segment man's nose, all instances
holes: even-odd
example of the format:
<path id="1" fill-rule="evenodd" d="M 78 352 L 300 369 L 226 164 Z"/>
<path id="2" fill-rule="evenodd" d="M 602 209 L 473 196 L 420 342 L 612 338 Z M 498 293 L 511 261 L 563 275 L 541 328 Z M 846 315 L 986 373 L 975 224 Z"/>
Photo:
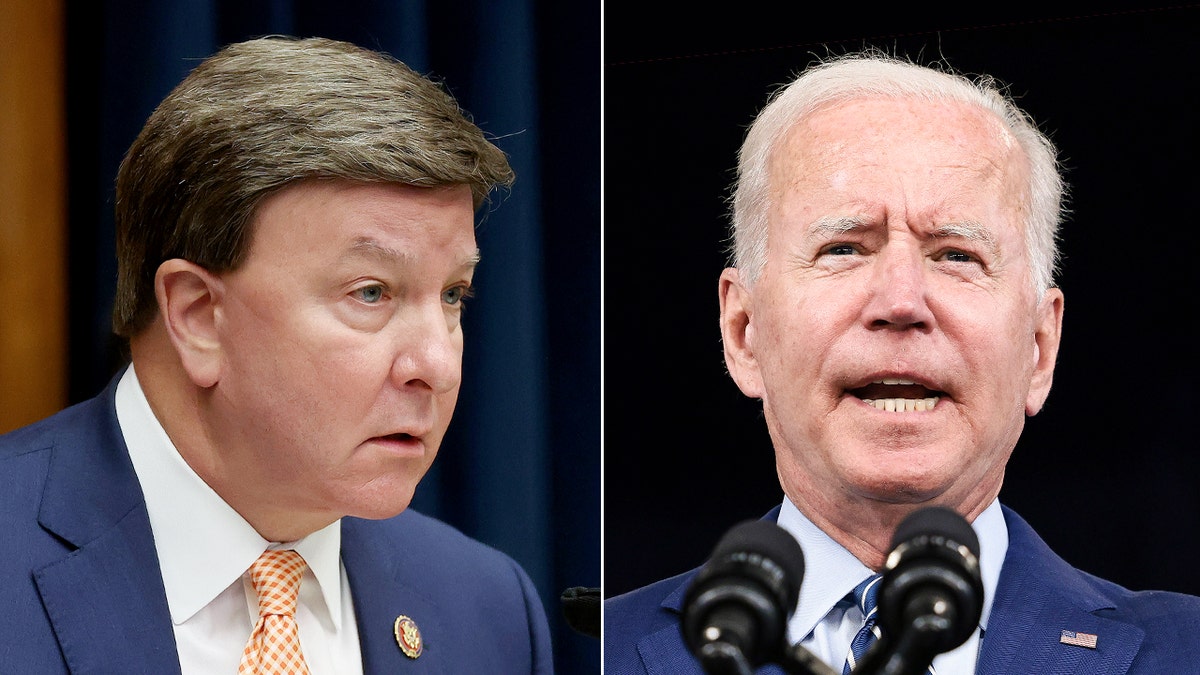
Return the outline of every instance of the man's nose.
<path id="1" fill-rule="evenodd" d="M 864 317 L 870 327 L 895 329 L 914 328 L 927 330 L 932 327 L 934 318 L 928 303 L 930 268 L 923 252 L 916 247 L 890 243 L 878 253 L 874 261 L 870 282 L 870 294 Z"/>
<path id="2" fill-rule="evenodd" d="M 457 317 L 448 317 L 444 305 L 439 302 L 408 309 L 398 327 L 392 369 L 392 377 L 397 387 L 412 386 L 424 386 L 438 394 L 447 392 L 459 386 L 461 381 L 462 343 L 461 329 Z"/>

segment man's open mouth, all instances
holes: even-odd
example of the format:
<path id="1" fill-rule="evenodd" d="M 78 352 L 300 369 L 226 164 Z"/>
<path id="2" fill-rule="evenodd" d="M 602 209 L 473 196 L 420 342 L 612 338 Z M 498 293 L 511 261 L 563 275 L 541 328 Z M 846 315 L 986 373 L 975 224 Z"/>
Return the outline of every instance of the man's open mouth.
<path id="1" fill-rule="evenodd" d="M 932 390 L 913 381 L 896 378 L 885 378 L 847 392 L 880 410 L 891 412 L 920 412 L 934 409 L 943 392 Z"/>
<path id="2" fill-rule="evenodd" d="M 379 437 L 384 440 L 397 441 L 406 441 L 411 440 L 415 437 L 407 433 L 395 433 Z"/>

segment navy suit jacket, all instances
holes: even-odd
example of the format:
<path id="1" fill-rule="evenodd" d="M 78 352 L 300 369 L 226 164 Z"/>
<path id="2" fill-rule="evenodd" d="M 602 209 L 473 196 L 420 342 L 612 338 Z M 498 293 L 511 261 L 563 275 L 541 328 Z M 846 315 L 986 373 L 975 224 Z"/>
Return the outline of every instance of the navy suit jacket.
<path id="1" fill-rule="evenodd" d="M 1002 508 L 1009 533 L 1009 544 L 975 672 L 982 675 L 1180 675 L 1200 673 L 1200 597 L 1161 591 L 1136 592 L 1078 570 L 1056 555 L 1022 518 L 1006 507 Z M 697 569 L 606 600 L 603 608 L 604 674 L 704 675 L 702 668 L 687 648 L 679 628 L 683 597 Z M 1063 630 L 1094 634 L 1098 637 L 1095 649 L 1059 643 Z M 782 669 L 773 665 L 760 668 L 757 673 L 783 674 Z M 765 517 L 775 521 L 778 507 Z"/>
<path id="2" fill-rule="evenodd" d="M 0 437 L 0 672 L 27 675 L 102 673 L 163 675 L 180 672 L 172 625 L 144 498 L 115 417 L 115 378 L 102 394 L 42 421 Z M 530 578 L 514 560 L 443 523 L 410 510 L 382 522 L 345 517 L 342 522 L 342 557 L 351 586 L 365 673 L 551 673 L 553 669 L 548 621 Z M 416 659 L 407 658 L 398 647 L 392 628 L 398 615 L 410 616 L 420 629 L 425 651 Z"/>

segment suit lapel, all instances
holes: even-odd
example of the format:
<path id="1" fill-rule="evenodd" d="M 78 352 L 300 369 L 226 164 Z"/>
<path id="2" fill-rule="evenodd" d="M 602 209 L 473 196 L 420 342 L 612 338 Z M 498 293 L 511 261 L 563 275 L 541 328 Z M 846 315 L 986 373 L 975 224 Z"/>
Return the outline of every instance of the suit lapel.
<path id="1" fill-rule="evenodd" d="M 700 663 L 692 654 L 685 641 L 680 626 L 680 622 L 676 621 L 667 626 L 640 639 L 637 646 L 640 657 L 647 670 L 647 675 L 706 675 Z M 695 574 L 686 576 L 679 586 L 662 601 L 660 608 L 677 616 L 682 617 L 683 600 Z M 784 670 L 775 663 L 755 669 L 755 675 L 784 675 Z"/>
<path id="2" fill-rule="evenodd" d="M 446 662 L 438 656 L 457 647 L 437 638 L 445 635 L 435 603 L 421 592 L 420 580 L 411 577 L 397 559 L 396 552 L 384 550 L 378 540 L 369 534 L 370 524 L 354 518 L 344 518 L 342 528 L 342 555 L 351 588 L 362 653 L 364 675 L 391 673 L 446 673 Z M 399 646 L 394 631 L 397 618 L 402 615 L 411 618 L 419 628 L 423 643 L 423 652 L 416 658 L 407 657 Z"/>
<path id="3" fill-rule="evenodd" d="M 72 554 L 35 572 L 35 580 L 69 669 L 73 672 L 113 672 L 180 673 L 173 631 L 146 511 L 143 505 L 130 513 L 119 523 Z"/>
<path id="4" fill-rule="evenodd" d="M 59 560 L 34 571 L 35 582 L 69 668 L 75 672 L 131 672 L 180 673 L 180 665 L 153 538 L 142 494 L 116 421 L 114 399 L 117 376 L 102 395 L 74 410 L 50 450 L 50 464 L 39 512 L 40 525 L 67 543 L 69 553 Z"/>
<path id="5" fill-rule="evenodd" d="M 679 620 L 641 638 L 637 645 L 638 652 L 647 670 L 647 675 L 705 675 L 701 665 L 688 648 L 684 640 Z M 676 589 L 662 601 L 660 608 L 681 619 L 683 597 L 696 574 L 688 574 Z"/>
<path id="6" fill-rule="evenodd" d="M 1033 672 L 1076 673 L 1083 675 L 1118 675 L 1127 672 L 1144 638 L 1144 632 L 1136 626 L 1097 616 L 1096 611 L 1112 607 L 1112 603 L 1085 583 L 1078 572 L 1055 554 L 1018 515 L 1006 508 L 1005 516 L 1009 532 L 1009 545 L 981 650 L 977 672 L 983 675 Z M 1096 649 L 1061 643 L 1060 638 L 1063 630 L 1096 635 Z"/>

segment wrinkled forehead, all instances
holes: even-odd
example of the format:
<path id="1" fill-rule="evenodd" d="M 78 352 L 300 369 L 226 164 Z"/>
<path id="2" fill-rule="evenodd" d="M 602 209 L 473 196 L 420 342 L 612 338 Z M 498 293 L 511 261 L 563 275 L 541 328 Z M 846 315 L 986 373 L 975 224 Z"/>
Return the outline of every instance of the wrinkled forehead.
<path id="1" fill-rule="evenodd" d="M 977 160 L 1007 170 L 1018 168 L 1024 163 L 1024 155 L 1014 135 L 995 114 L 978 106 L 954 100 L 934 101 L 909 97 L 877 97 L 852 98 L 824 104 L 795 119 L 785 130 L 770 156 L 770 167 L 773 175 L 797 168 L 818 168 L 837 159 L 919 166 L 932 157 L 950 160 Z M 796 160 L 808 160 L 797 165 Z"/>
<path id="2" fill-rule="evenodd" d="M 1028 203 L 1029 162 L 1013 134 L 994 113 L 968 103 L 892 97 L 860 97 L 823 105 L 793 122 L 783 135 L 771 154 L 767 169 L 774 197 L 817 190 L 867 191 L 903 181 L 909 189 L 927 190 L 931 199 L 940 191 L 971 201 L 971 193 L 986 193 L 1023 212 Z"/>

